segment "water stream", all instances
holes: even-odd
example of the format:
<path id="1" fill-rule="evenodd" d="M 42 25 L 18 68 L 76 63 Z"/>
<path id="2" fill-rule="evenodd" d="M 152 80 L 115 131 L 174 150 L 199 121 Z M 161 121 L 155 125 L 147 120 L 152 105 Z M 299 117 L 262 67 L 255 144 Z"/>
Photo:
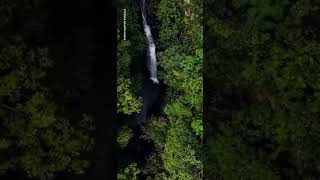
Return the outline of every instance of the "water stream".
<path id="1" fill-rule="evenodd" d="M 157 69 L 156 48 L 150 26 L 148 23 L 147 18 L 148 18 L 147 13 L 148 4 L 147 4 L 146 0 L 141 0 L 141 5 L 142 21 L 143 27 L 147 42 L 148 46 L 147 48 L 146 65 L 148 70 L 148 74 L 146 79 L 144 80 L 143 87 L 143 92 L 142 96 L 143 100 L 143 104 L 140 112 L 137 117 L 137 124 L 141 126 L 140 127 L 146 124 L 149 115 L 150 115 L 152 108 L 159 98 L 160 86 L 159 81 L 157 75 Z"/>
<path id="2" fill-rule="evenodd" d="M 156 51 L 156 47 L 153 38 L 150 28 L 150 27 L 147 22 L 146 15 L 146 4 L 145 0 L 142 0 L 141 6 L 142 10 L 142 18 L 143 22 L 144 32 L 146 36 L 148 45 L 147 58 L 147 66 L 150 73 L 150 80 L 152 80 L 152 82 L 158 84 L 159 82 L 157 76 L 157 68 Z"/>
<path id="3" fill-rule="evenodd" d="M 161 112 L 162 103 L 161 99 L 161 94 L 164 94 L 165 88 L 161 81 L 159 82 L 157 75 L 157 65 L 155 39 L 153 38 L 157 38 L 157 30 L 152 28 L 152 23 L 156 20 L 148 10 L 148 0 L 136 0 L 140 1 L 141 13 L 141 19 L 140 19 L 147 42 L 146 55 L 146 59 L 137 59 L 136 63 L 134 67 L 137 74 L 141 73 L 143 77 L 141 80 L 143 85 L 141 90 L 138 94 L 143 98 L 143 104 L 139 113 L 133 117 L 128 117 L 124 122 L 132 128 L 134 132 L 134 136 L 129 142 L 126 148 L 120 151 L 121 156 L 119 161 L 120 169 L 133 162 L 137 163 L 139 166 L 143 166 L 146 162 L 147 157 L 154 151 L 154 144 L 149 139 L 145 139 L 146 135 L 145 127 L 152 114 L 155 116 L 160 116 Z M 146 179 L 143 174 L 139 174 L 139 179 Z M 145 56 L 141 56 L 144 58 Z"/>

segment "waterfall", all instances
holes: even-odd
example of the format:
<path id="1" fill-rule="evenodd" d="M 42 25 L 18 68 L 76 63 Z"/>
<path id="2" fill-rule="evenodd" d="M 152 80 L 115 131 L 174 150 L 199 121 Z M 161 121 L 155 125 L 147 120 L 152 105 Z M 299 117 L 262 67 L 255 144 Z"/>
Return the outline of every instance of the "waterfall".
<path id="1" fill-rule="evenodd" d="M 150 80 L 152 80 L 152 82 L 158 84 L 159 82 L 157 76 L 157 68 L 156 51 L 156 47 L 154 43 L 152 34 L 151 33 L 150 27 L 147 23 L 147 21 L 145 15 L 145 9 L 146 7 L 145 0 L 142 0 L 142 15 L 144 30 L 147 40 L 148 44 L 147 61 L 147 66 L 150 73 Z"/>
<path id="2" fill-rule="evenodd" d="M 143 99 L 143 104 L 140 112 L 136 117 L 136 121 L 138 125 L 142 128 L 147 122 L 149 114 L 150 116 L 150 111 L 153 106 L 158 99 L 159 97 L 160 86 L 159 83 L 157 76 L 157 67 L 156 52 L 156 48 L 151 31 L 150 27 L 147 23 L 146 14 L 146 0 L 141 0 L 141 4 L 142 16 L 144 32 L 146 36 L 148 45 L 146 62 L 149 72 L 150 76 L 149 78 L 144 80 L 143 95 L 142 93 Z"/>

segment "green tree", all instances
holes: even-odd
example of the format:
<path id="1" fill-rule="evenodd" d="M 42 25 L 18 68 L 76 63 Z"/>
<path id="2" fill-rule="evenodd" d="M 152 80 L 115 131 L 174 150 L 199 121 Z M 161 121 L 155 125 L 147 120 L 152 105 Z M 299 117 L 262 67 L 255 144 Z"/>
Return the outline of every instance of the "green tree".
<path id="1" fill-rule="evenodd" d="M 117 111 L 128 115 L 132 115 L 131 114 L 140 112 L 140 111 L 142 104 L 142 99 L 141 97 L 137 98 L 136 97 L 131 90 L 131 82 L 129 79 L 119 78 L 118 77 L 117 94 L 118 94 Z"/>
<path id="2" fill-rule="evenodd" d="M 160 40 L 159 38 L 160 51 L 158 51 L 158 58 L 160 69 L 159 76 L 167 87 L 166 103 L 164 109 L 165 121 L 159 121 L 155 117 L 147 128 L 147 131 L 150 137 L 156 145 L 156 152 L 159 153 L 158 160 L 161 159 L 162 167 L 150 168 L 153 158 L 150 157 L 149 165 L 146 168 L 150 171 L 144 172 L 152 174 L 148 177 L 153 177 L 161 179 L 202 179 L 203 175 L 202 171 L 203 167 L 202 162 L 202 142 L 201 138 L 202 128 L 202 62 L 203 58 L 202 51 L 202 37 L 201 12 L 198 8 L 202 7 L 195 1 L 190 4 L 186 4 L 176 1 L 160 1 L 157 10 L 157 16 L 160 22 Z M 191 9 L 192 18 L 185 15 L 185 10 Z"/>
<path id="3" fill-rule="evenodd" d="M 140 172 L 139 168 L 138 168 L 136 163 L 131 163 L 133 164 L 130 164 L 125 168 L 118 173 L 117 178 L 119 180 L 138 180 L 138 176 L 137 176 Z"/>
<path id="4" fill-rule="evenodd" d="M 225 19 L 219 14 L 208 17 L 207 22 L 209 34 L 206 42 L 208 46 L 208 60 L 205 65 L 205 72 L 207 79 L 207 90 L 208 122 L 206 129 L 209 136 L 206 141 L 208 148 L 205 172 L 215 179 L 316 179 L 319 174 L 318 163 L 319 150 L 317 147 L 319 134 L 318 111 L 315 107 L 318 102 L 317 92 L 319 83 L 318 77 L 319 73 L 318 69 L 319 47 L 318 36 L 315 32 L 315 26 L 306 26 L 307 19 L 314 14 L 318 14 L 317 10 L 318 3 L 304 0 L 299 0 L 289 4 L 285 2 L 264 2 L 244 1 L 253 5 L 244 11 L 241 6 L 235 6 L 235 10 L 225 6 L 225 9 L 235 12 L 230 18 Z M 272 32 L 262 27 L 272 21 Z M 243 14 L 249 15 L 244 20 L 238 13 L 242 10 Z M 256 10 L 264 6 L 269 6 L 261 12 Z M 248 31 L 248 23 L 255 27 Z"/>
<path id="5" fill-rule="evenodd" d="M 137 19 L 131 15 L 136 15 L 135 9 L 131 7 L 136 7 L 136 5 L 131 2 L 122 1 L 119 3 L 124 5 L 122 6 L 128 8 L 128 20 L 126 20 L 128 29 L 126 31 L 128 38 L 127 40 L 123 40 L 123 23 L 119 23 L 124 21 L 122 9 L 121 8 L 121 12 L 118 12 L 118 17 L 119 21 L 118 26 L 117 65 L 117 99 L 118 97 L 117 106 L 117 112 L 122 113 L 127 115 L 131 115 L 139 112 L 142 105 L 142 99 L 136 95 L 137 90 L 135 90 L 139 83 L 132 75 L 132 69 L 131 71 L 132 64 L 137 58 L 142 51 L 143 46 L 141 44 L 137 44 L 138 41 L 142 42 L 143 40 L 140 33 L 135 33 L 138 35 L 133 35 L 134 27 L 138 29 L 137 24 Z"/>
<path id="6" fill-rule="evenodd" d="M 117 141 L 119 145 L 121 148 L 125 148 L 130 140 L 133 136 L 134 135 L 132 130 L 129 127 L 125 126 L 121 128 L 118 134 Z"/>
<path id="7" fill-rule="evenodd" d="M 160 28 L 159 26 L 160 32 L 159 31 L 160 35 L 159 43 L 160 47 L 164 49 L 170 46 L 171 45 L 179 43 L 180 39 L 179 40 L 180 31 L 182 27 L 183 10 L 181 6 L 178 1 L 172 0 L 161 0 L 158 6 L 157 17 L 160 22 Z"/>
<path id="8" fill-rule="evenodd" d="M 82 120 L 72 123 L 68 116 L 64 114 L 61 107 L 52 100 L 52 96 L 49 89 L 42 84 L 47 73 L 54 65 L 48 54 L 47 48 L 30 48 L 19 38 L 8 38 L 5 46 L 1 48 L 0 59 L 1 66 L 0 89 L 0 108 L 1 130 L 0 134 L 1 144 L 0 173 L 3 174 L 9 170 L 20 171 L 24 171 L 28 176 L 43 179 L 53 178 L 58 173 L 67 170 L 76 173 L 83 173 L 84 169 L 88 166 L 88 161 L 79 157 L 85 152 L 91 150 L 93 143 L 90 133 L 93 129 L 92 121 L 90 117 L 85 115 Z"/>

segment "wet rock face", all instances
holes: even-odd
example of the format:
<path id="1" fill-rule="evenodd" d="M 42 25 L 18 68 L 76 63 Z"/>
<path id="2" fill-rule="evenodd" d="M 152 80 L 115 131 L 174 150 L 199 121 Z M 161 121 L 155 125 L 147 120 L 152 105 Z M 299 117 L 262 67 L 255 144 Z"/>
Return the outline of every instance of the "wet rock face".
<path id="1" fill-rule="evenodd" d="M 148 122 L 147 121 L 147 120 L 150 115 L 150 111 L 159 98 L 159 94 L 160 90 L 159 84 L 155 84 L 150 80 L 149 79 L 144 82 L 143 102 L 143 104 L 142 109 L 138 116 L 137 121 L 137 122 L 139 125 L 143 125 Z"/>

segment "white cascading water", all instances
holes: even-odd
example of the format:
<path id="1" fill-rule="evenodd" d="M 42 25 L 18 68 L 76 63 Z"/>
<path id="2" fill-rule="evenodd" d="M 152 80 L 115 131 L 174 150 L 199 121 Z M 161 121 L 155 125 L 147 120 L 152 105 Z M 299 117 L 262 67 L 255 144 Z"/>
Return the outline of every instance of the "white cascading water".
<path id="1" fill-rule="evenodd" d="M 158 84 L 159 82 L 157 76 L 157 68 L 156 51 L 156 47 L 154 43 L 152 34 L 151 33 L 150 27 L 147 23 L 145 15 L 145 6 L 146 8 L 145 0 L 142 0 L 142 14 L 144 30 L 145 34 L 147 38 L 148 45 L 147 62 L 147 66 L 150 73 L 150 80 L 152 80 L 152 82 Z"/>

